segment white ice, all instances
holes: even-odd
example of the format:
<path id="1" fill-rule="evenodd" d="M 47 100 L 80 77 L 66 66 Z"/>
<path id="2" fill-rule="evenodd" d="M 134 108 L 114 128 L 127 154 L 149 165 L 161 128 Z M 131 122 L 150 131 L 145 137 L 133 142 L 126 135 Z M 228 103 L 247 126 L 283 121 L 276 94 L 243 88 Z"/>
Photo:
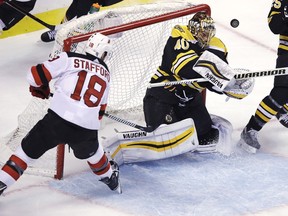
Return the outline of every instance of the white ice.
<path id="1" fill-rule="evenodd" d="M 121 195 L 112 192 L 95 178 L 84 161 L 75 160 L 71 152 L 67 154 L 64 179 L 60 181 L 50 178 L 24 174 L 17 183 L 7 190 L 0 198 L 0 216 L 28 215 L 32 216 L 77 215 L 138 216 L 157 215 L 176 216 L 211 216 L 262 215 L 288 215 L 288 159 L 287 130 L 274 118 L 260 133 L 261 150 L 255 155 L 238 155 L 224 156 L 220 154 L 209 154 L 203 155 L 190 153 L 165 160 L 120 166 L 123 191 Z M 255 71 L 269 69 L 273 69 L 275 66 L 278 37 L 270 32 L 267 25 L 267 16 L 271 2 L 225 0 L 210 1 L 197 1 L 197 3 L 208 3 L 212 8 L 212 14 L 217 24 L 217 36 L 221 38 L 228 48 L 230 65 L 234 68 L 245 68 Z M 39 42 L 39 37 L 42 31 L 0 40 L 0 137 L 4 136 L 17 127 L 17 117 L 27 106 L 31 98 L 25 78 L 26 72 L 31 66 L 46 60 L 52 45 Z M 241 131 L 257 108 L 258 104 L 270 91 L 273 85 L 273 77 L 257 78 L 255 89 L 248 97 L 241 101 L 231 99 L 225 103 L 225 97 L 208 92 L 207 99 L 207 106 L 210 112 L 228 119 L 234 126 L 233 141 L 237 141 Z M 237 18 L 240 22 L 240 26 L 234 30 L 229 24 L 232 18 Z M 117 129 L 121 130 L 122 125 L 116 124 Z"/>

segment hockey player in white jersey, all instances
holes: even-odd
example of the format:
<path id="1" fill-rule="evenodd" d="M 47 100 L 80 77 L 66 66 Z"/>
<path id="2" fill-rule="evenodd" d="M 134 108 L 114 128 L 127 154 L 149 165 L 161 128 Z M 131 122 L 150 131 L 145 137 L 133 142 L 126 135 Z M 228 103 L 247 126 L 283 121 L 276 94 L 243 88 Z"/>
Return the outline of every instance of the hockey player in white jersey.
<path id="1" fill-rule="evenodd" d="M 49 98 L 50 94 L 49 82 L 53 79 L 56 79 L 54 84 L 55 88 L 49 109 L 43 119 L 39 121 L 23 139 L 21 144 L 15 152 L 8 160 L 0 172 L 0 195 L 8 187 L 15 183 L 29 165 L 42 156 L 45 152 L 61 143 L 66 143 L 73 151 L 76 158 L 87 161 L 92 170 L 111 190 L 115 190 L 121 193 L 121 189 L 119 181 L 119 169 L 117 164 L 113 161 L 109 161 L 98 141 L 98 131 L 100 127 L 100 121 L 105 111 L 110 84 L 111 75 L 105 62 L 111 57 L 113 48 L 109 38 L 101 34 L 97 33 L 90 37 L 86 46 L 86 55 L 67 52 L 63 52 L 56 58 L 37 65 L 32 67 L 27 76 L 28 83 L 30 84 L 30 91 L 33 96 L 43 98 L 41 99 Z"/>

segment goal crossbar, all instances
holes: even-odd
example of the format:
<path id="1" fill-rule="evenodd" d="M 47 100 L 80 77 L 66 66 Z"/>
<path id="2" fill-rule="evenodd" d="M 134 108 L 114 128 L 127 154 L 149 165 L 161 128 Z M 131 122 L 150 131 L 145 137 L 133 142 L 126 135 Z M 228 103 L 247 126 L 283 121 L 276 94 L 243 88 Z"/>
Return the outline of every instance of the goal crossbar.
<path id="1" fill-rule="evenodd" d="M 200 11 L 204 11 L 208 14 L 210 15 L 211 13 L 211 9 L 209 5 L 205 4 L 200 4 L 189 8 L 188 8 L 176 11 L 166 13 L 166 14 L 159 15 L 149 18 L 138 20 L 128 23 L 117 26 L 107 28 L 97 31 L 98 30 L 91 32 L 85 34 L 73 36 L 68 38 L 64 40 L 64 45 L 63 50 L 66 51 L 70 51 L 70 48 L 73 43 L 77 43 L 82 41 L 84 40 L 88 40 L 91 35 L 97 32 L 101 33 L 105 35 L 110 35 L 115 33 L 116 32 L 121 32 L 154 24 L 183 16 L 189 15 Z M 137 26 L 135 25 L 137 22 Z"/>

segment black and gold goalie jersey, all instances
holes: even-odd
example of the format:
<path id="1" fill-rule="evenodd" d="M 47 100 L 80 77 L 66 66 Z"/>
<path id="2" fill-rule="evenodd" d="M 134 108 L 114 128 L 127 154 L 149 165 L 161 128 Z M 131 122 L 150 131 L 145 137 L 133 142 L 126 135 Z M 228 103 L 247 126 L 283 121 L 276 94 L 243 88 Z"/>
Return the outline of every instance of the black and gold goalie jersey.
<path id="1" fill-rule="evenodd" d="M 226 62 L 227 52 L 226 46 L 224 44 L 219 38 L 215 37 L 212 38 L 208 46 L 204 49 L 202 49 L 198 42 L 189 30 L 188 26 L 182 25 L 176 25 L 172 30 L 171 34 L 165 46 L 162 58 L 162 63 L 158 68 L 156 73 L 152 77 L 150 82 L 154 83 L 183 80 L 186 79 L 202 78 L 203 77 L 193 70 L 193 67 L 196 62 L 201 54 L 206 50 L 208 50 L 216 55 Z M 188 85 L 187 84 L 170 86 L 163 87 L 168 91 L 172 93 L 180 89 L 192 93 L 201 91 L 206 88 L 213 91 L 212 84 L 208 82 L 194 82 Z M 162 88 L 157 88 L 160 92 Z"/>
<path id="2" fill-rule="evenodd" d="M 270 11 L 268 15 L 268 24 L 271 31 L 275 34 L 279 34 L 279 40 L 278 55 L 288 55 L 288 17 L 286 21 L 283 16 L 285 6 L 288 6 L 288 0 L 274 0 Z"/>

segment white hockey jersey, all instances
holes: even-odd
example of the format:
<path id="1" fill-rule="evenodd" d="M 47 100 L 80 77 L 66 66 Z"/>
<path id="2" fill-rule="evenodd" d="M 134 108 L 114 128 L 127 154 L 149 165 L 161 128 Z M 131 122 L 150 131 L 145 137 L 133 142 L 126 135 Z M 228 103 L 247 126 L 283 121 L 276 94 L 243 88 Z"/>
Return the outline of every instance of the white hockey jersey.
<path id="1" fill-rule="evenodd" d="M 110 85 L 110 73 L 105 63 L 99 59 L 94 60 L 94 61 L 85 55 L 73 53 L 62 52 L 57 58 L 47 61 L 46 61 L 39 65 L 33 66 L 27 76 L 28 83 L 33 86 L 37 87 L 43 84 L 41 81 L 44 74 L 48 82 L 52 79 L 56 79 L 54 85 L 55 88 L 53 97 L 51 101 L 50 108 L 61 117 L 66 120 L 87 129 L 97 130 L 100 128 L 99 111 L 105 109 L 107 102 Z M 37 71 L 39 67 L 42 72 L 42 77 Z"/>

